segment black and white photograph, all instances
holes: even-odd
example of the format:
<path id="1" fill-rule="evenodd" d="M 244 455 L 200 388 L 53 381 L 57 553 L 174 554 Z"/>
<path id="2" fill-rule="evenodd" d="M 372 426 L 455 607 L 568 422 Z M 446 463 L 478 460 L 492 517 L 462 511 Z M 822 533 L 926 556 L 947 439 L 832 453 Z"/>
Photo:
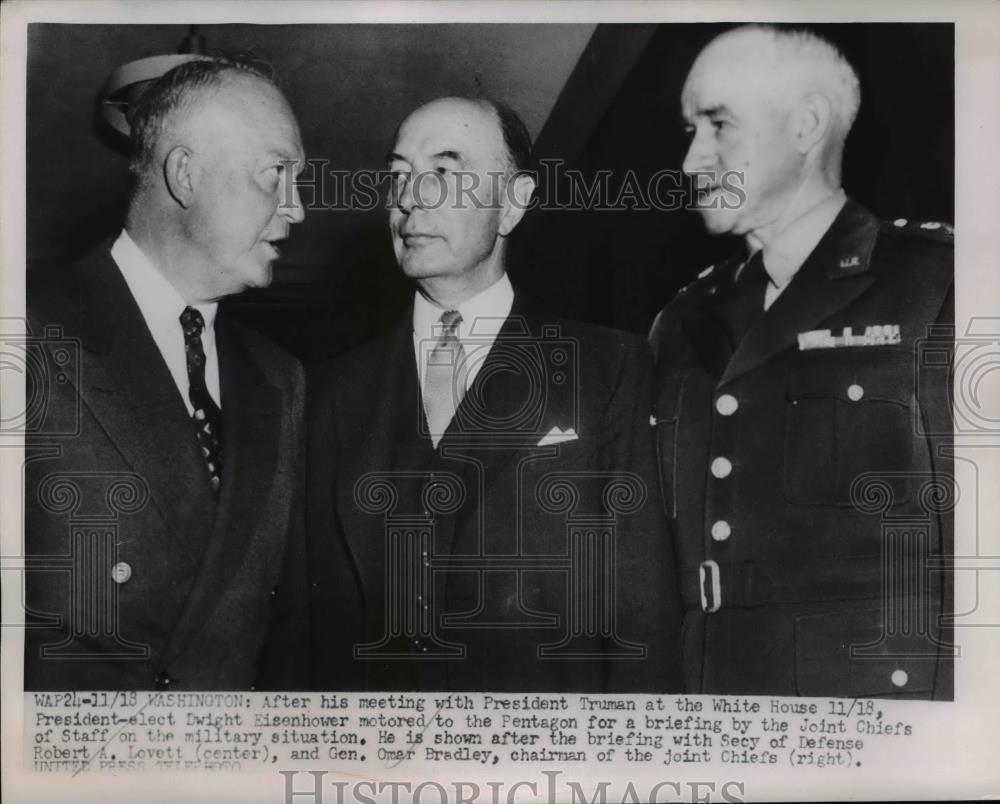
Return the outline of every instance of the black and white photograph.
<path id="1" fill-rule="evenodd" d="M 996 474 L 1000 444 L 1000 309 L 991 240 L 999 106 L 984 81 L 998 60 L 987 42 L 1000 21 L 988 6 L 882 5 L 882 13 L 796 11 L 794 4 L 616 4 L 320 3 L 147 6 L 8 4 L 3 45 L 4 140 L 2 414 L 4 767 L 18 766 L 11 801 L 101 800 L 101 778 L 153 800 L 354 801 L 458 801 L 730 801 L 997 794 L 982 752 L 996 698 Z"/>

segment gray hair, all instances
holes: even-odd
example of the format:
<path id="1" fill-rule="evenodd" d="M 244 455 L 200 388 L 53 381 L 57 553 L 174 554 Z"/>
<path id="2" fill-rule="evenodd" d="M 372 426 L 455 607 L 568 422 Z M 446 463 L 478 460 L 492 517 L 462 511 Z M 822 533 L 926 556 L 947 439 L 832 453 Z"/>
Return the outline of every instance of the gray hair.
<path id="1" fill-rule="evenodd" d="M 172 119 L 177 113 L 186 111 L 201 93 L 222 87 L 226 79 L 234 74 L 251 76 L 274 85 L 274 72 L 264 61 L 248 58 L 215 57 L 194 60 L 175 67 L 153 81 L 145 88 L 137 101 L 130 106 L 127 116 L 131 131 L 131 145 L 129 170 L 133 180 L 133 189 L 138 189 L 149 175 L 157 169 L 155 158 L 157 146 Z"/>
<path id="2" fill-rule="evenodd" d="M 842 139 L 847 136 L 857 116 L 860 105 L 860 84 L 857 74 L 840 49 L 826 39 L 811 30 L 762 24 L 750 24 L 725 33 L 722 37 L 748 32 L 757 31 L 770 39 L 779 60 L 787 65 L 790 71 L 800 83 L 819 89 L 830 100 L 835 120 L 836 131 Z"/>

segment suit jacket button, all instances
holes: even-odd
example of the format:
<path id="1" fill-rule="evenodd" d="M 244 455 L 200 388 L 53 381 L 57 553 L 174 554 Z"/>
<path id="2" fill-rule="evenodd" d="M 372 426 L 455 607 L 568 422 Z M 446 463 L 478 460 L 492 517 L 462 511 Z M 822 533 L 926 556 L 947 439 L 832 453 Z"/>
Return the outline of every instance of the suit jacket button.
<path id="1" fill-rule="evenodd" d="M 127 582 L 132 576 L 132 568 L 127 562 L 121 561 L 113 565 L 111 569 L 111 576 L 113 581 L 117 584 L 122 584 Z"/>
<path id="2" fill-rule="evenodd" d="M 862 386 L 856 383 L 849 385 L 847 392 L 848 398 L 852 401 L 856 402 L 861 400 L 864 395 L 864 390 Z"/>
<path id="3" fill-rule="evenodd" d="M 718 413 L 724 416 L 729 416 L 736 412 L 739 406 L 738 400 L 732 394 L 721 394 L 716 401 L 716 409 Z"/>
<path id="4" fill-rule="evenodd" d="M 174 680 L 167 672 L 163 671 L 155 675 L 153 682 L 156 689 L 161 691 L 169 689 Z"/>
<path id="5" fill-rule="evenodd" d="M 895 669 L 891 675 L 891 681 L 895 687 L 904 687 L 908 682 L 908 675 L 906 671 L 902 669 Z"/>
<path id="6" fill-rule="evenodd" d="M 718 520 L 712 525 L 711 532 L 712 538 L 717 541 L 725 541 L 731 536 L 731 526 L 724 520 Z"/>
<path id="7" fill-rule="evenodd" d="M 732 470 L 732 463 L 726 458 L 721 456 L 715 458 L 711 464 L 711 472 L 713 476 L 719 479 L 725 478 L 731 474 Z"/>

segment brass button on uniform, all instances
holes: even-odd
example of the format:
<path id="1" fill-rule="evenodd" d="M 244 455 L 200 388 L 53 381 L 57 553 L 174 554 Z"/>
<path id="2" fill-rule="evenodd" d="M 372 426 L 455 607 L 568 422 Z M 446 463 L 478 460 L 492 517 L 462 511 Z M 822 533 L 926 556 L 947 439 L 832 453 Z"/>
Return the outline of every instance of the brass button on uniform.
<path id="1" fill-rule="evenodd" d="M 725 457 L 719 456 L 714 459 L 711 464 L 711 472 L 714 477 L 721 479 L 730 475 L 732 471 L 732 463 Z"/>
<path id="2" fill-rule="evenodd" d="M 713 539 L 720 542 L 728 539 L 731 534 L 731 526 L 724 520 L 718 520 L 712 525 L 711 534 Z"/>
<path id="3" fill-rule="evenodd" d="M 127 582 L 132 576 L 132 568 L 127 562 L 121 561 L 113 565 L 111 569 L 111 577 L 116 584 L 122 584 Z"/>
<path id="4" fill-rule="evenodd" d="M 908 675 L 906 671 L 901 669 L 895 669 L 891 675 L 891 682 L 897 687 L 904 687 L 908 682 Z"/>
<path id="5" fill-rule="evenodd" d="M 730 394 L 721 394 L 716 401 L 716 409 L 718 413 L 724 416 L 730 416 L 738 410 L 739 404 L 736 398 Z"/>
<path id="6" fill-rule="evenodd" d="M 856 402 L 861 400 L 864 395 L 864 390 L 862 386 L 856 383 L 852 383 L 848 388 L 847 391 L 848 398 L 852 401 Z"/>

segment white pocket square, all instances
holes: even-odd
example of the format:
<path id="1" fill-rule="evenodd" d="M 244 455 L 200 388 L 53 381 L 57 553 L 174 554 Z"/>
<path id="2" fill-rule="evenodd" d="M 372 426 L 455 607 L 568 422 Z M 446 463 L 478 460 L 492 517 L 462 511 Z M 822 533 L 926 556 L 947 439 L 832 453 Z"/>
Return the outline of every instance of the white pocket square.
<path id="1" fill-rule="evenodd" d="M 571 427 L 564 430 L 558 427 L 554 427 L 538 442 L 538 446 L 544 446 L 577 440 L 578 436 L 574 428 Z"/>

